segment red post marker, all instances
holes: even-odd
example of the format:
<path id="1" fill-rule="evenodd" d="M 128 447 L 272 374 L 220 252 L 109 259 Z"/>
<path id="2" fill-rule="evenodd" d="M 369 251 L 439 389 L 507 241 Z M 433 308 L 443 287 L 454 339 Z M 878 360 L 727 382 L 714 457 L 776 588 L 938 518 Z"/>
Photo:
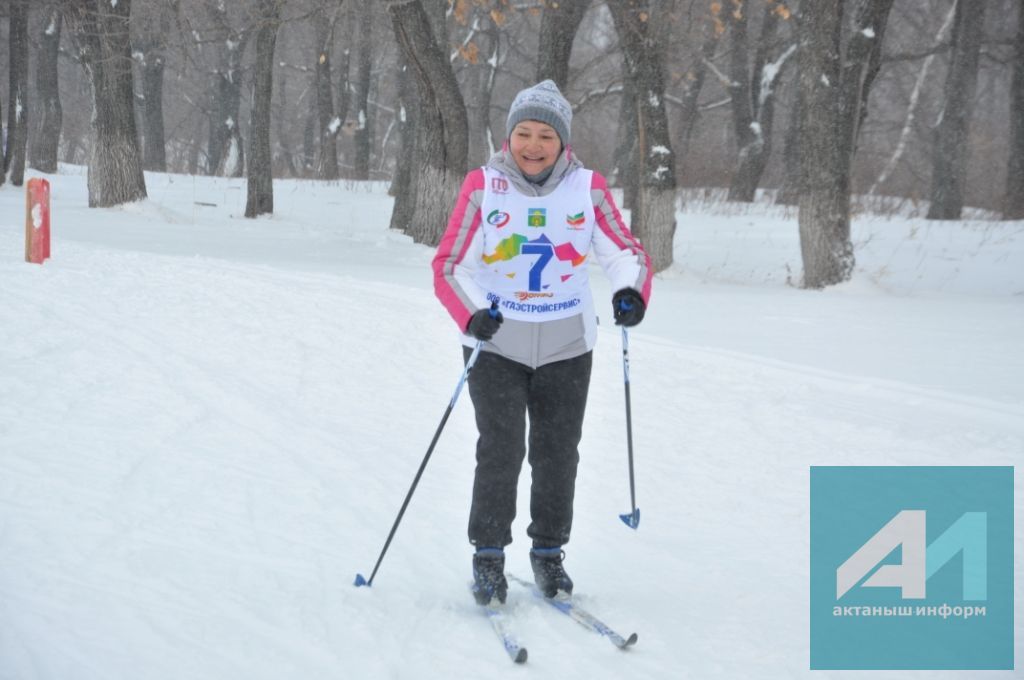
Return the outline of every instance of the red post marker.
<path id="1" fill-rule="evenodd" d="M 26 226 L 25 257 L 27 262 L 41 264 L 50 256 L 50 185 L 46 179 L 38 178 L 33 178 L 28 181 L 26 188 Z"/>

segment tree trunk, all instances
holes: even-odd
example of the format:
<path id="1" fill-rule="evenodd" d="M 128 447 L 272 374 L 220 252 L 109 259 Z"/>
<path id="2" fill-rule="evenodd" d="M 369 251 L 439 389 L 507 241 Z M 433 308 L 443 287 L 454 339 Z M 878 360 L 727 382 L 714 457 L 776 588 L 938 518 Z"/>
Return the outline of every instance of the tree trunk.
<path id="1" fill-rule="evenodd" d="M 400 148 L 389 193 L 395 200 L 390 220 L 390 228 L 405 232 L 410 229 L 415 211 L 416 175 L 412 169 L 416 157 L 417 117 L 418 102 L 415 82 L 407 61 L 403 55 L 399 54 L 398 75 L 399 121 Z"/>
<path id="2" fill-rule="evenodd" d="M 490 17 L 486 32 L 489 48 L 488 57 L 482 66 L 484 72 L 481 76 L 482 83 L 480 88 L 481 96 L 477 113 L 480 129 L 483 135 L 482 141 L 485 152 L 481 161 L 485 162 L 502 147 L 504 136 L 504 125 L 500 126 L 502 133 L 497 139 L 494 135 L 491 120 L 491 114 L 494 90 L 500 67 L 504 60 L 504 56 L 501 52 L 501 32 L 497 23 Z"/>
<path id="3" fill-rule="evenodd" d="M 764 7 L 761 32 L 752 70 L 748 64 L 748 20 L 749 8 L 737 10 L 729 13 L 732 33 L 731 92 L 734 128 L 739 149 L 738 166 L 733 176 L 728 196 L 731 201 L 753 202 L 756 190 L 771 154 L 776 84 L 795 48 L 789 47 L 769 63 L 768 56 L 774 45 L 780 16 L 774 3 Z"/>
<path id="4" fill-rule="evenodd" d="M 4 184 L 6 180 L 6 174 L 3 168 L 2 152 L 0 155 L 0 187 Z M 5 132 L 4 127 L 2 121 L 2 103 L 0 103 L 0 140 L 5 139 Z"/>
<path id="5" fill-rule="evenodd" d="M 302 164 L 306 162 L 301 153 L 294 153 L 295 146 L 291 142 L 291 133 L 295 126 L 290 125 L 285 115 L 289 102 L 293 101 L 289 93 L 289 81 L 285 79 L 274 90 L 274 95 L 277 99 L 276 110 L 272 103 L 270 115 L 275 137 L 274 142 L 271 147 L 271 173 L 291 178 L 307 176 L 312 172 L 315 155 L 312 151 L 313 147 L 312 138 L 316 123 L 313 112 L 309 113 L 306 118 L 311 136 L 309 165 L 303 169 Z M 298 158 L 299 164 L 295 164 Z"/>
<path id="6" fill-rule="evenodd" d="M 852 192 L 852 168 L 860 131 L 867 114 L 870 89 L 879 71 L 881 63 L 881 48 L 893 0 L 867 0 L 859 7 L 846 48 L 840 74 L 839 113 L 840 133 L 836 141 L 844 159 L 840 184 L 848 199 Z"/>
<path id="7" fill-rule="evenodd" d="M 1018 19 L 1013 66 L 1013 73 L 1010 96 L 1010 149 L 1008 166 L 1006 192 L 1003 210 L 1003 218 L 1010 220 L 1024 219 L 1024 6 L 1018 5 Z"/>
<path id="8" fill-rule="evenodd" d="M 672 151 L 664 100 L 663 49 L 656 36 L 655 24 L 660 13 L 652 12 L 650 0 L 609 0 L 608 4 L 619 36 L 629 80 L 632 84 L 637 117 L 638 193 L 631 217 L 631 230 L 644 244 L 651 258 L 655 272 L 669 268 L 673 261 L 673 242 L 676 225 L 675 216 L 676 185 L 674 156 Z"/>
<path id="9" fill-rule="evenodd" d="M 30 151 L 29 163 L 32 168 L 47 173 L 56 173 L 58 168 L 58 152 L 62 123 L 62 108 L 58 85 L 58 63 L 59 47 L 62 30 L 63 18 L 58 4 L 54 4 L 48 11 L 48 17 L 43 31 L 40 36 L 40 45 L 36 52 L 37 56 L 36 76 L 38 97 L 37 101 L 42 109 L 35 126 Z"/>
<path id="10" fill-rule="evenodd" d="M 338 100 L 336 114 L 339 120 L 343 123 L 347 120 L 348 112 L 351 105 L 352 93 L 352 87 L 349 76 L 351 57 L 351 51 L 347 48 L 342 51 L 342 58 L 337 70 L 339 74 L 338 83 Z"/>
<path id="11" fill-rule="evenodd" d="M 844 166 L 847 159 L 838 141 L 841 134 L 841 30 L 843 18 L 843 0 L 816 0 L 803 6 L 802 14 L 800 60 L 800 83 L 803 105 L 801 109 L 801 156 L 803 185 L 799 202 L 799 227 L 805 287 L 820 288 L 846 281 L 851 277 L 855 261 L 850 236 L 849 188 L 843 188 L 843 179 L 849 173 Z"/>
<path id="12" fill-rule="evenodd" d="M 975 0 L 969 3 L 962 0 L 957 5 L 952 36 L 953 48 L 944 94 L 944 108 L 940 122 L 935 131 L 931 193 L 931 204 L 926 218 L 940 220 L 959 219 L 962 212 L 967 167 L 967 141 L 976 88 L 986 0 Z"/>
<path id="13" fill-rule="evenodd" d="M 263 214 L 273 213 L 273 188 L 271 142 L 270 138 L 274 56 L 279 20 L 279 8 L 277 0 L 260 0 L 259 23 L 255 38 L 256 44 L 255 67 L 249 133 L 246 218 L 253 218 Z"/>
<path id="14" fill-rule="evenodd" d="M 739 150 L 739 165 L 734 173 L 728 195 L 728 201 L 753 201 L 752 191 L 747 190 L 751 180 L 749 176 L 752 170 L 749 157 L 760 153 L 759 147 L 763 148 L 764 138 L 759 128 L 754 125 L 756 117 L 751 89 L 754 78 L 749 75 L 749 47 L 748 24 L 749 8 L 741 5 L 727 12 L 727 22 L 729 26 L 731 56 L 728 89 L 731 105 L 734 132 Z"/>
<path id="15" fill-rule="evenodd" d="M 928 73 L 938 54 L 936 50 L 925 57 L 910 95 L 903 125 L 898 139 L 887 162 L 876 179 L 867 191 L 868 196 L 876 194 L 879 187 L 885 185 L 892 173 L 896 168 L 908 147 L 907 143 L 915 127 L 916 111 L 922 93 L 928 80 Z M 952 24 L 956 8 L 956 2 L 954 2 L 947 14 L 945 19 L 934 39 L 936 46 L 942 42 L 946 33 Z"/>
<path id="16" fill-rule="evenodd" d="M 372 128 L 369 117 L 368 105 L 373 54 L 372 31 L 373 4 L 363 2 L 359 8 L 358 25 L 358 52 L 357 73 L 355 85 L 355 105 L 357 113 L 357 123 L 354 136 L 355 155 L 353 177 L 358 180 L 368 180 L 371 154 L 371 136 Z"/>
<path id="17" fill-rule="evenodd" d="M 315 105 L 306 117 L 306 122 L 303 128 L 303 141 L 302 164 L 304 177 L 312 176 L 315 172 L 319 177 L 319 165 L 322 149 L 322 145 L 318 143 L 318 137 L 317 132 L 319 124 L 317 107 Z M 314 76 L 313 88 L 316 88 L 317 83 Z"/>
<path id="18" fill-rule="evenodd" d="M 160 48 L 151 48 L 143 50 L 142 73 L 143 102 L 142 106 L 144 135 L 143 155 L 143 166 L 145 170 L 166 172 L 166 149 L 163 107 L 164 61 Z"/>
<path id="19" fill-rule="evenodd" d="M 536 75 L 537 83 L 546 79 L 553 79 L 561 91 L 566 92 L 568 87 L 570 57 L 575 36 L 591 0 L 576 0 L 569 2 L 547 2 L 542 15 L 539 38 L 538 59 Z"/>
<path id="20" fill-rule="evenodd" d="M 794 206 L 798 205 L 801 192 L 804 185 L 802 174 L 801 151 L 801 123 L 803 104 L 803 96 L 799 71 L 799 46 L 798 48 L 798 72 L 792 84 L 793 91 L 790 101 L 786 131 L 784 137 L 783 159 L 784 171 L 783 181 L 776 198 L 776 203 L 780 205 Z"/>
<path id="21" fill-rule="evenodd" d="M 444 54 L 449 44 L 448 19 L 449 12 L 458 1 L 444 0 L 420 0 L 428 19 L 434 37 Z M 408 0 L 385 0 L 385 4 L 402 4 Z"/>
<path id="22" fill-rule="evenodd" d="M 334 21 L 328 21 L 324 12 L 319 12 L 315 15 L 317 42 L 317 49 L 315 70 L 317 119 L 319 134 L 319 142 L 316 146 L 317 150 L 316 175 L 320 180 L 336 180 L 340 177 L 337 153 L 337 137 L 341 124 L 335 115 L 330 56 L 334 32 Z"/>
<path id="23" fill-rule="evenodd" d="M 9 15 L 9 97 L 7 143 L 4 158 L 4 169 L 8 174 L 12 186 L 22 186 L 24 179 L 28 133 L 29 108 L 28 93 L 28 0 L 10 0 Z"/>
<path id="24" fill-rule="evenodd" d="M 448 58 L 435 39 L 428 16 L 420 0 L 389 0 L 389 10 L 401 48 L 416 78 L 419 103 L 417 114 L 417 150 L 414 168 L 417 178 L 414 212 L 409 231 L 414 241 L 434 246 L 438 244 L 445 228 L 448 214 L 455 202 L 466 168 L 468 149 L 468 129 L 466 108 Z"/>
<path id="25" fill-rule="evenodd" d="M 469 165 L 476 166 L 485 163 L 502 145 L 504 138 L 504 125 L 500 125 L 501 137 L 495 137 L 491 123 L 494 87 L 505 56 L 501 49 L 502 30 L 489 10 L 494 5 L 485 5 L 481 7 L 474 7 L 472 16 L 464 22 L 470 26 L 471 45 L 477 49 L 468 49 L 465 42 L 459 50 L 461 58 L 468 62 L 462 81 L 462 91 L 467 94 L 466 103 L 470 126 Z"/>
<path id="26" fill-rule="evenodd" d="M 638 188 L 637 155 L 637 129 L 636 98 L 627 65 L 623 61 L 622 68 L 622 83 L 613 164 L 608 180 L 611 186 L 620 187 L 623 191 L 622 209 L 632 210 L 635 205 Z"/>
<path id="27" fill-rule="evenodd" d="M 860 131 L 867 116 L 869 93 L 881 68 L 882 58 L 882 47 L 890 13 L 895 0 L 866 0 L 855 18 L 853 33 L 847 44 L 843 75 L 844 99 L 849 105 L 845 107 L 854 119 L 853 124 L 845 123 L 853 129 L 851 157 L 855 152 Z"/>
<path id="28" fill-rule="evenodd" d="M 189 147 L 187 165 L 189 175 L 198 175 L 200 171 L 200 161 L 201 139 L 203 135 L 203 122 L 201 117 L 194 117 L 193 132 L 191 136 Z"/>
<path id="29" fill-rule="evenodd" d="M 693 69 L 687 73 L 687 77 L 684 81 L 684 89 L 678 118 L 677 135 L 679 142 L 676 148 L 677 156 L 685 161 L 689 151 L 690 142 L 698 120 L 700 116 L 699 107 L 699 97 L 706 79 L 707 69 L 707 64 L 713 60 L 719 44 L 719 36 L 710 22 L 706 22 L 703 31 L 703 39 L 700 53 L 696 57 Z"/>
<path id="30" fill-rule="evenodd" d="M 93 141 L 89 159 L 87 181 L 90 207 L 108 207 L 143 199 L 147 197 L 134 113 L 134 96 L 129 28 L 131 0 L 120 0 L 115 6 L 99 0 L 66 0 L 65 5 L 65 18 L 77 43 L 81 60 L 88 72 L 92 86 L 94 110 L 92 120 Z"/>
<path id="31" fill-rule="evenodd" d="M 211 174 L 232 177 L 243 177 L 245 169 L 244 143 L 241 136 L 239 112 L 241 103 L 242 75 L 241 61 L 251 32 L 233 30 L 224 2 L 210 2 L 206 4 L 207 11 L 220 39 L 218 43 L 218 63 L 214 76 L 211 92 L 212 99 L 210 107 L 209 138 L 207 152 L 207 171 Z"/>
<path id="32" fill-rule="evenodd" d="M 139 62 L 142 93 L 140 106 L 143 148 L 143 166 L 145 170 L 165 172 L 167 167 L 165 131 L 163 109 L 163 92 L 165 63 L 164 53 L 167 37 L 170 33 L 170 27 L 166 10 L 161 7 L 155 7 L 145 20 L 140 36 L 134 43 L 134 57 Z"/>

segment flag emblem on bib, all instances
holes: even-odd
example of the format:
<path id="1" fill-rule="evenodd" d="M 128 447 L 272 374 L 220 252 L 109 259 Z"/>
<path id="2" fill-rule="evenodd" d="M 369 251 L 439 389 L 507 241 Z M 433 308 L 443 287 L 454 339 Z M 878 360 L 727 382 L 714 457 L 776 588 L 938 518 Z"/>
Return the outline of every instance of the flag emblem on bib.
<path id="1" fill-rule="evenodd" d="M 535 227 L 542 227 L 546 226 L 546 208 L 528 208 L 528 226 Z"/>
<path id="2" fill-rule="evenodd" d="M 574 230 L 582 230 L 585 220 L 584 212 L 582 211 L 575 215 L 566 215 L 566 223 L 569 229 Z"/>

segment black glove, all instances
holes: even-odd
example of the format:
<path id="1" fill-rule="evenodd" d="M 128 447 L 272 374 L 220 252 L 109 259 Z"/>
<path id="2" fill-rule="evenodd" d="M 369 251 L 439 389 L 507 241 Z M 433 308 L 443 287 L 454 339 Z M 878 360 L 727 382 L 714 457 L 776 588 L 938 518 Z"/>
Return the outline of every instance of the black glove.
<path id="1" fill-rule="evenodd" d="M 503 321 L 503 317 L 500 311 L 496 309 L 480 309 L 473 314 L 468 324 L 466 332 L 478 340 L 489 341 L 498 330 Z"/>
<path id="2" fill-rule="evenodd" d="M 630 327 L 635 326 L 641 322 L 645 313 L 645 304 L 640 294 L 632 288 L 626 288 L 614 293 L 612 301 L 615 324 Z"/>

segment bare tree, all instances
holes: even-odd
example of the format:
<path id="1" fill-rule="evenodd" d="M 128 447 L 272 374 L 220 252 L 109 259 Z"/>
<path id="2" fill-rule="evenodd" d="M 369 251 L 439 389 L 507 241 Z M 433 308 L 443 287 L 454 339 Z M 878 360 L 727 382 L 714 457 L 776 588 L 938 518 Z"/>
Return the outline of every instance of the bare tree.
<path id="1" fill-rule="evenodd" d="M 803 93 L 800 84 L 799 61 L 798 57 L 797 62 L 797 74 L 791 84 L 792 94 L 788 102 L 789 109 L 783 141 L 783 178 L 775 199 L 777 204 L 793 206 L 798 205 L 803 185 L 801 155 L 800 151 L 801 141 L 801 123 L 803 107 Z M 799 41 L 797 51 L 797 58 L 799 55 Z"/>
<path id="2" fill-rule="evenodd" d="M 338 68 L 334 69 L 338 74 L 336 115 L 341 122 L 346 121 L 352 98 L 352 86 L 350 80 L 351 52 L 348 46 L 350 41 L 346 41 L 341 53 L 341 57 Z"/>
<path id="3" fill-rule="evenodd" d="M 353 178 L 360 180 L 369 180 L 369 173 L 371 150 L 371 124 L 368 104 L 369 100 L 373 53 L 372 29 L 373 11 L 373 4 L 364 2 L 359 5 L 357 43 L 358 59 L 355 86 L 355 106 L 357 121 L 354 137 L 355 150 Z"/>
<path id="4" fill-rule="evenodd" d="M 741 4 L 728 13 L 731 55 L 729 84 L 734 129 L 739 149 L 738 164 L 729 189 L 728 200 L 747 202 L 754 201 L 756 190 L 771 154 L 773 125 L 777 83 L 795 50 L 795 45 L 787 45 L 777 49 L 779 21 L 790 16 L 789 11 L 783 3 L 769 2 L 763 6 L 760 33 L 752 64 L 749 61 L 749 17 L 752 7 Z"/>
<path id="5" fill-rule="evenodd" d="M 319 115 L 315 101 L 313 109 L 307 114 L 302 136 L 303 142 L 302 162 L 303 168 L 307 173 L 315 168 L 315 176 L 319 177 L 319 167 L 323 145 L 318 143 L 317 137 L 318 121 Z M 313 87 L 317 92 L 319 82 L 315 77 Z M 285 97 L 280 96 L 286 106 Z"/>
<path id="6" fill-rule="evenodd" d="M 639 181 L 636 202 L 632 212 L 631 228 L 647 249 L 657 272 L 672 265 L 676 191 L 675 164 L 670 139 L 665 101 L 665 89 L 663 69 L 664 49 L 656 29 L 652 27 L 663 8 L 658 0 L 607 0 L 619 37 L 629 80 L 632 84 L 636 118 Z"/>
<path id="7" fill-rule="evenodd" d="M 400 47 L 416 79 L 418 94 L 417 152 L 413 162 L 416 175 L 415 207 L 410 224 L 405 229 L 416 241 L 437 246 L 445 228 L 448 213 L 454 203 L 465 172 L 468 150 L 468 123 L 465 105 L 449 60 L 435 38 L 430 19 L 420 0 L 387 0 L 388 8 Z"/>
<path id="8" fill-rule="evenodd" d="M 1004 219 L 1024 219 L 1024 6 L 1018 5 L 1017 27 L 1010 102 L 1010 148 L 1003 213 Z"/>
<path id="9" fill-rule="evenodd" d="M 638 131 L 637 112 L 637 99 L 634 84 L 630 76 L 627 64 L 623 61 L 621 79 L 622 83 L 615 143 L 614 162 L 608 179 L 611 186 L 621 187 L 623 191 L 623 208 L 631 210 L 635 208 L 639 185 L 637 138 Z"/>
<path id="10" fill-rule="evenodd" d="M 253 82 L 251 112 L 249 128 L 249 142 L 247 176 L 247 200 L 245 216 L 251 218 L 264 214 L 273 213 L 273 187 L 271 141 L 271 111 L 273 92 L 273 74 L 275 46 L 280 22 L 278 0 L 260 0 L 258 7 L 258 23 L 255 36 L 255 68 Z"/>
<path id="11" fill-rule="evenodd" d="M 22 186 L 24 179 L 28 134 L 29 107 L 28 92 L 28 0 L 10 0 L 9 13 L 9 97 L 7 143 L 2 166 L 13 186 Z"/>
<path id="12" fill-rule="evenodd" d="M 501 142 L 503 108 L 513 93 L 536 80 L 539 63 L 561 64 L 549 74 L 564 82 L 576 115 L 573 147 L 596 167 L 607 167 L 609 181 L 620 187 L 645 175 L 626 164 L 639 158 L 635 108 L 638 98 L 606 0 L 420 0 L 433 25 L 435 39 L 456 77 L 466 106 L 469 163 L 482 163 Z M 798 111 L 794 52 L 784 63 L 786 71 L 774 68 L 791 43 L 788 22 L 774 10 L 796 11 L 797 0 L 650 0 L 649 30 L 671 30 L 663 70 L 676 179 L 733 189 L 733 197 L 750 196 L 753 186 L 780 186 L 786 173 L 801 168 L 792 155 L 802 134 L 797 115 L 784 159 L 770 159 L 758 182 L 756 162 L 774 141 L 773 155 L 782 155 L 782 129 Z M 408 125 L 424 105 L 399 106 L 398 41 L 383 31 L 394 27 L 383 3 L 355 3 L 338 0 L 278 0 L 282 21 L 275 48 L 271 139 L 274 175 L 333 176 L 330 159 L 337 158 L 340 174 L 353 175 L 359 109 L 363 109 L 370 146 L 369 175 L 391 174 L 396 191 L 406 168 L 419 177 L 418 156 L 402 150 L 399 139 L 414 140 Z M 853 180 L 867 188 L 881 176 L 878 192 L 927 198 L 931 179 L 932 125 L 942 108 L 945 71 L 953 52 L 948 31 L 940 37 L 939 27 L 956 3 L 892 3 L 892 18 L 885 27 L 885 59 L 871 63 L 883 35 L 858 20 L 862 8 L 881 8 L 880 0 L 844 0 L 841 83 L 842 119 L 852 121 L 853 133 L 834 137 L 852 159 L 844 184 Z M 166 168 L 176 172 L 244 173 L 248 140 L 249 93 L 258 0 L 151 0 L 131 7 L 134 52 L 146 54 L 146 18 L 164 11 L 171 22 L 170 32 L 154 26 L 163 60 L 163 112 Z M 1004 208 L 1005 176 L 1010 107 L 1004 104 L 1009 89 L 1018 0 L 990 0 L 966 160 L 970 175 L 965 200 L 990 208 Z M 64 0 L 30 0 L 29 163 L 45 145 L 59 143 L 60 161 L 86 163 L 89 155 L 90 81 L 80 73 L 72 28 L 65 28 L 58 67 L 63 118 L 59 133 L 39 132 L 47 115 L 42 79 L 49 36 L 43 33 L 49 9 Z M 360 10 L 370 4 L 375 10 L 369 89 L 359 87 Z M 143 159 L 157 147 L 146 125 L 146 103 L 154 100 L 140 68 L 136 73 L 136 123 Z M 0 0 L 3 105 L 8 106 L 8 0 Z M 746 59 L 740 57 L 732 12 L 746 13 Z M 572 42 L 546 36 L 571 33 L 554 19 L 580 17 Z M 778 78 L 771 97 L 761 103 L 766 73 Z M 335 31 L 322 66 L 318 49 L 332 25 Z M 766 134 L 765 116 L 774 99 L 774 134 Z M 443 140 L 445 132 L 434 118 L 424 127 Z M 411 225 L 396 203 L 396 224 Z M 365 109 L 357 101 L 362 88 L 369 92 Z M 870 119 L 864 119 L 866 95 L 870 96 Z M 622 141 L 619 152 L 604 131 Z M 625 185 L 628 206 L 636 191 Z M 96 0 L 97 8 L 111 7 L 110 0 Z M 14 107 L 3 110 L 3 128 Z M 438 92 L 441 81 L 431 77 L 431 87 Z M 412 99 L 419 103 L 414 74 Z M 326 150 L 334 138 L 338 154 Z M 302 154 L 309 126 L 308 155 Z"/>
<path id="13" fill-rule="evenodd" d="M 881 66 L 881 49 L 884 39 L 889 16 L 894 0 L 863 0 L 853 18 L 853 23 L 846 47 L 841 69 L 840 114 L 840 135 L 836 140 L 844 159 L 840 187 L 849 197 L 852 190 L 851 172 L 861 130 L 868 113 L 868 98 Z"/>
<path id="14" fill-rule="evenodd" d="M 163 99 L 165 60 L 164 55 L 164 45 L 170 29 L 169 23 L 162 4 L 156 4 L 145 18 L 144 25 L 141 35 L 135 44 L 135 56 L 139 64 L 142 91 L 141 104 L 143 135 L 143 166 L 145 170 L 166 172 L 166 148 Z"/>
<path id="15" fill-rule="evenodd" d="M 842 62 L 839 81 L 833 94 L 838 110 L 834 142 L 835 150 L 842 157 L 836 165 L 835 190 L 847 198 L 837 197 L 837 204 L 848 204 L 852 189 L 851 172 L 861 128 L 868 111 L 867 105 L 870 91 L 881 66 L 881 49 L 893 0 L 862 0 L 857 7 L 844 48 L 841 37 L 839 46 Z M 798 205 L 805 181 L 802 173 L 807 167 L 801 160 L 805 138 L 803 126 L 805 115 L 815 115 L 813 110 L 805 111 L 805 91 L 800 83 L 804 82 L 802 72 L 796 79 L 795 93 L 789 104 L 790 108 L 784 143 L 784 180 L 777 197 L 778 204 Z M 797 45 L 797 51 L 801 50 L 804 40 L 802 36 Z M 802 70 L 803 61 L 798 58 L 796 66 Z"/>
<path id="16" fill-rule="evenodd" d="M 502 51 L 501 36 L 498 23 L 492 14 L 482 19 L 485 25 L 484 31 L 486 50 L 484 54 L 487 58 L 480 60 L 478 71 L 480 83 L 477 89 L 480 94 L 476 110 L 478 126 L 482 133 L 480 146 L 485 150 L 485 160 L 503 146 L 504 130 L 495 138 L 491 122 L 492 105 L 498 74 L 503 64 L 507 51 Z"/>
<path id="17" fill-rule="evenodd" d="M 536 74 L 537 83 L 546 79 L 553 79 L 561 91 L 568 90 L 569 65 L 574 39 L 583 17 L 591 0 L 575 0 L 570 2 L 554 1 L 546 3 L 542 15 L 538 45 L 538 60 Z"/>
<path id="18" fill-rule="evenodd" d="M 953 51 L 945 88 L 945 102 L 941 119 L 935 131 L 931 196 L 931 205 L 927 215 L 928 219 L 959 219 L 963 208 L 963 195 L 966 176 L 967 140 L 977 84 L 978 65 L 983 33 L 986 0 L 961 1 L 957 5 L 953 28 Z"/>
<path id="19" fill-rule="evenodd" d="M 239 115 L 242 83 L 242 59 L 251 31 L 233 28 L 225 3 L 213 0 L 205 0 L 205 7 L 217 37 L 217 65 L 214 71 L 214 81 L 211 93 L 209 136 L 207 151 L 207 169 L 209 173 L 232 177 L 242 177 L 245 170 L 244 142 L 241 136 Z"/>
<path id="20" fill-rule="evenodd" d="M 317 147 L 317 178 L 326 180 L 333 180 L 339 178 L 339 169 L 337 153 L 337 137 L 342 123 L 335 113 L 331 64 L 331 48 L 333 43 L 337 8 L 341 6 L 340 0 L 335 7 L 335 14 L 331 16 L 322 8 L 314 14 L 317 51 L 315 71 L 317 118 L 319 133 L 319 143 Z"/>
<path id="21" fill-rule="evenodd" d="M 0 187 L 4 184 L 6 180 L 6 174 L 3 169 L 2 153 L 0 156 Z M 2 105 L 0 105 L 0 140 L 3 140 L 5 137 L 5 132 L 2 121 Z"/>
<path id="22" fill-rule="evenodd" d="M 842 178 L 849 172 L 844 166 L 846 159 L 837 140 L 841 132 L 841 34 L 843 15 L 843 0 L 817 0 L 802 4 L 800 36 L 801 142 L 802 185 L 799 206 L 799 226 L 805 287 L 818 288 L 848 280 L 854 268 L 854 255 L 850 237 L 849 194 L 841 188 Z"/>
<path id="23" fill-rule="evenodd" d="M 0 154 L 0 187 L 4 184 L 6 180 L 6 174 L 3 170 L 2 154 Z M 0 104 L 0 140 L 4 139 L 4 135 L 5 133 L 2 122 L 2 104 Z"/>
<path id="24" fill-rule="evenodd" d="M 297 79 L 302 91 L 299 97 L 293 97 L 289 89 L 293 83 L 288 79 L 283 78 L 274 84 L 273 96 L 277 103 L 272 102 L 269 118 L 272 127 L 271 162 L 271 176 L 298 177 L 307 177 L 312 174 L 315 158 L 314 143 L 316 123 L 315 108 L 303 101 L 312 92 L 315 99 L 315 89 L 312 83 L 305 85 Z M 286 112 L 293 101 L 297 104 L 297 120 L 303 121 L 303 138 L 307 130 L 309 142 L 302 153 L 295 153 L 292 134 L 298 126 L 289 124 Z M 286 37 L 289 33 L 281 32 L 280 38 Z"/>
<path id="25" fill-rule="evenodd" d="M 404 231 L 412 222 L 415 211 L 416 175 L 413 171 L 413 162 L 415 158 L 417 143 L 417 119 L 418 99 L 417 86 L 406 58 L 400 54 L 397 72 L 400 146 L 398 163 L 388 192 L 395 200 L 390 219 L 390 228 Z"/>
<path id="26" fill-rule="evenodd" d="M 685 158 L 700 114 L 699 98 L 707 77 L 708 65 L 712 63 L 720 43 L 720 35 L 709 15 L 701 24 L 701 43 L 699 51 L 693 57 L 693 65 L 683 80 L 683 91 L 677 119 L 678 123 L 676 137 L 679 141 L 675 148 L 678 157 Z"/>
<path id="27" fill-rule="evenodd" d="M 59 91 L 58 60 L 63 21 L 59 2 L 53 1 L 46 9 L 46 18 L 36 54 L 36 86 L 41 113 L 36 118 L 36 124 L 31 142 L 29 163 L 31 167 L 42 172 L 55 173 L 58 167 L 58 151 L 61 134 L 63 111 Z"/>
<path id="28" fill-rule="evenodd" d="M 143 199 L 147 195 L 140 154 L 134 112 L 134 98 L 129 28 L 131 0 L 109 3 L 98 0 L 66 0 L 64 4 L 65 20 L 77 44 L 79 57 L 91 80 L 93 105 L 92 128 L 93 134 L 87 179 L 90 207 L 107 207 Z"/>
<path id="29" fill-rule="evenodd" d="M 493 110 L 493 97 L 497 81 L 508 51 L 502 48 L 502 26 L 508 22 L 508 15 L 502 11 L 502 0 L 480 0 L 474 3 L 457 5 L 451 14 L 457 27 L 465 28 L 465 35 L 453 42 L 458 42 L 457 49 L 452 52 L 451 59 L 455 68 L 462 67 L 458 73 L 470 123 L 469 157 L 471 165 L 482 164 L 501 146 L 502 140 L 494 136 L 491 121 Z"/>
<path id="30" fill-rule="evenodd" d="M 799 94 L 801 177 L 799 220 L 805 287 L 818 288 L 848 280 L 852 275 L 855 261 L 850 235 L 851 168 L 860 130 L 867 113 L 867 99 L 881 63 L 881 45 L 893 0 L 863 0 L 855 14 L 846 50 L 842 50 L 843 0 L 824 0 L 802 4 L 800 32 L 800 90 Z"/>
<path id="31" fill-rule="evenodd" d="M 894 170 L 897 166 L 907 149 L 908 143 L 916 118 L 916 111 L 924 89 L 929 71 L 938 54 L 934 51 L 925 57 L 911 92 L 902 128 L 897 142 L 883 169 L 869 189 L 867 194 L 875 194 L 878 188 L 885 185 Z M 952 24 L 957 4 L 955 0 L 934 39 L 935 44 L 941 44 L 944 36 Z"/>

